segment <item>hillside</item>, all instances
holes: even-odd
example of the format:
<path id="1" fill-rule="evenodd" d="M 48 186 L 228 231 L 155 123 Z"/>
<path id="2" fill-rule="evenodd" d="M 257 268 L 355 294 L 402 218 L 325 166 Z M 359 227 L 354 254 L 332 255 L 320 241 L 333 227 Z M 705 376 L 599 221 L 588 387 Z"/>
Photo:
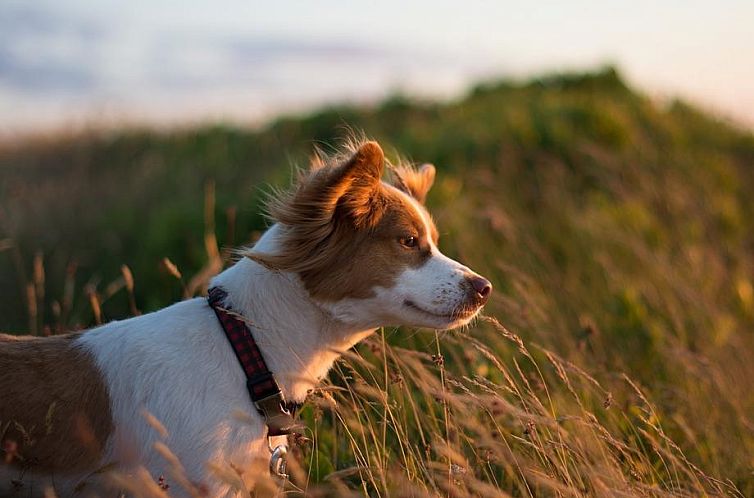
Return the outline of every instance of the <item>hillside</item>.
<path id="1" fill-rule="evenodd" d="M 331 384 L 349 389 L 318 396 L 303 416 L 318 432 L 316 446 L 303 448 L 301 456 L 316 483 L 333 471 L 353 489 L 380 494 L 402 482 L 414 492 L 450 493 L 450 488 L 484 496 L 493 488 L 514 495 L 682 496 L 754 494 L 754 332 L 754 136 L 679 101 L 662 107 L 627 86 L 612 67 L 595 73 L 558 75 L 527 81 L 482 84 L 456 103 L 414 102 L 397 96 L 373 108 L 334 107 L 307 116 L 282 118 L 256 131 L 223 126 L 170 132 L 144 130 L 30 141 L 0 149 L 0 330 L 8 332 L 57 331 L 94 324 L 91 295 L 100 300 L 102 319 L 114 319 L 158 308 L 179 299 L 213 252 L 212 233 L 222 248 L 247 243 L 265 226 L 258 206 L 266 185 L 286 186 L 294 165 L 304 165 L 314 145 L 328 147 L 352 127 L 381 142 L 390 156 L 398 152 L 438 167 L 438 181 L 428 200 L 441 232 L 441 248 L 492 278 L 497 292 L 485 311 L 506 327 L 487 321 L 459 335 L 393 331 L 375 338 L 331 375 Z M 132 302 L 120 270 L 126 264 L 135 282 Z M 162 263 L 165 256 L 178 267 L 182 281 Z M 403 446 L 406 433 L 422 437 Z M 429 356 L 442 352 L 442 365 Z M 393 398 L 386 403 L 374 390 Z"/>

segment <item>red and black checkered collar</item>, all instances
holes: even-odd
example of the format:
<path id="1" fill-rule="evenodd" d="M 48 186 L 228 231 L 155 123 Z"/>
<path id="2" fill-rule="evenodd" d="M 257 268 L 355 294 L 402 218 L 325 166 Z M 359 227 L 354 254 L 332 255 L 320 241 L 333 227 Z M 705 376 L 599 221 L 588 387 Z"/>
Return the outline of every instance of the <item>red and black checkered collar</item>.
<path id="1" fill-rule="evenodd" d="M 232 347 L 247 378 L 247 388 L 252 401 L 265 420 L 268 430 L 268 436 L 286 435 L 296 431 L 294 416 L 300 404 L 285 401 L 281 391 L 272 373 L 268 368 L 261 352 L 244 318 L 225 303 L 227 292 L 219 287 L 209 288 L 208 303 L 213 309 Z"/>

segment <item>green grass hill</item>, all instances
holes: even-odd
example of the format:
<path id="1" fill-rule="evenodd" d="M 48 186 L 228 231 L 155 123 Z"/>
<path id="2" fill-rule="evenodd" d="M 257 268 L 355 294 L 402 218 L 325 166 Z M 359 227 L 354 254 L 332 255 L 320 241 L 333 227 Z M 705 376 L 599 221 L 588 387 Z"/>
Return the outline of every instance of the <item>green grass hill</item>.
<path id="1" fill-rule="evenodd" d="M 314 146 L 329 148 L 353 128 L 379 141 L 390 155 L 436 164 L 439 176 L 428 202 L 441 232 L 440 248 L 492 279 L 496 290 L 483 321 L 465 332 L 443 333 L 384 330 L 337 367 L 303 414 L 314 440 L 298 451 L 309 480 L 377 496 L 652 496 L 754 496 L 754 137 L 751 132 L 678 101 L 659 104 L 628 86 L 613 67 L 592 73 L 555 75 L 524 81 L 482 83 L 456 102 L 423 102 L 396 96 L 372 107 L 337 106 L 304 116 L 284 117 L 258 129 L 218 126 L 170 131 L 139 129 L 31 139 L 0 148 L 0 331 L 15 333 L 54 333 L 157 309 L 196 291 L 191 279 L 211 262 L 216 245 L 227 264 L 227 248 L 251 242 L 266 225 L 259 206 L 269 185 L 286 187 L 295 166 L 305 166 Z"/>

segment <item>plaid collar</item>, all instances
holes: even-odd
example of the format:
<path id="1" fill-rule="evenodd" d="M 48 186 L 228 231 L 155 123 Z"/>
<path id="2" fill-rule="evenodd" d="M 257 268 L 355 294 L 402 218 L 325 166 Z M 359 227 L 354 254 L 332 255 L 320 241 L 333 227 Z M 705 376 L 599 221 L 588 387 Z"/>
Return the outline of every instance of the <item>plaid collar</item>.
<path id="1" fill-rule="evenodd" d="M 273 375 L 269 370 L 262 354 L 243 316 L 233 310 L 224 303 L 228 293 L 220 287 L 213 287 L 209 289 L 208 298 L 209 305 L 214 311 L 228 339 L 247 378 L 247 388 L 252 401 L 259 412 L 264 417 L 268 430 L 268 436 L 286 435 L 295 432 L 295 426 L 294 415 L 301 404 L 292 402 L 286 402 L 278 385 Z"/>

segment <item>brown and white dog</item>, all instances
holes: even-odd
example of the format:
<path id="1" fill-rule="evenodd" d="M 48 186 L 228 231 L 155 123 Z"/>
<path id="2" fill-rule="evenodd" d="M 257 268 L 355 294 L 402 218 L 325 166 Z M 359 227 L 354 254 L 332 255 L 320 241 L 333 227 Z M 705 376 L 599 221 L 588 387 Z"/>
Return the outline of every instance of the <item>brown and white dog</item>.
<path id="1" fill-rule="evenodd" d="M 178 458 L 188 479 L 211 497 L 235 496 L 236 490 L 213 473 L 218 466 L 248 469 L 254 459 L 269 458 L 264 422 L 251 405 L 243 371 L 217 319 L 204 298 L 194 298 L 143 316 L 114 322 L 83 333 L 45 338 L 0 336 L 0 437 L 3 444 L 0 465 L 0 496 L 37 496 L 50 487 L 59 497 L 86 496 L 104 490 L 106 471 L 144 477 L 146 468 L 154 482 L 176 464 L 166 457 L 165 446 Z M 274 223 L 240 261 L 212 279 L 227 292 L 227 304 L 249 321 L 251 330 L 286 399 L 301 402 L 341 354 L 381 326 L 394 325 L 446 329 L 468 324 L 486 302 L 491 290 L 490 282 L 438 251 L 438 232 L 423 203 L 434 179 L 435 168 L 428 164 L 417 170 L 404 166 L 394 167 L 391 182 L 381 181 L 386 162 L 378 143 L 366 142 L 349 147 L 345 154 L 316 161 L 289 192 L 273 197 L 268 208 Z M 190 492 L 171 482 L 171 496 L 186 496 Z M 254 472 L 245 472 L 246 486 L 254 485 Z M 153 419 L 159 420 L 168 431 L 155 430 Z M 246 421 L 237 417 L 238 411 L 250 414 Z"/>

